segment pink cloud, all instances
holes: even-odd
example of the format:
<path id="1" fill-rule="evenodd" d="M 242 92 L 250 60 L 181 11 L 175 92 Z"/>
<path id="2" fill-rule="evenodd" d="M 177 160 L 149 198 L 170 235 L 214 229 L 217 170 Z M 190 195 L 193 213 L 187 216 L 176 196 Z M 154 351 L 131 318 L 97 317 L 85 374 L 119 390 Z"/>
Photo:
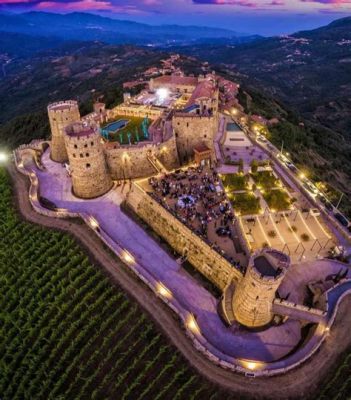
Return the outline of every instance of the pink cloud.
<path id="1" fill-rule="evenodd" d="M 8 4 L 25 3 L 32 3 L 32 0 L 0 0 L 0 5 L 3 4 Z"/>
<path id="2" fill-rule="evenodd" d="M 267 5 L 274 6 L 281 6 L 285 5 L 284 1 L 282 0 L 273 0 L 269 3 L 267 3 Z"/>
<path id="3" fill-rule="evenodd" d="M 308 2 L 324 4 L 331 5 L 338 5 L 351 4 L 351 0 L 299 0 L 303 2 Z"/>
<path id="4" fill-rule="evenodd" d="M 133 6 L 120 6 L 114 5 L 111 1 L 107 0 L 82 0 L 65 2 L 55 1 L 47 0 L 49 1 L 41 1 L 35 5 L 35 8 L 39 10 L 46 10 L 65 11 L 69 12 L 74 11 L 101 11 L 126 12 L 137 12 L 136 8 Z"/>
<path id="5" fill-rule="evenodd" d="M 253 8 L 257 8 L 258 4 L 249 0 L 193 0 L 194 5 L 195 4 L 199 4 L 206 5 L 206 4 L 211 5 L 209 4 L 218 5 L 234 5 L 239 6 Z"/>

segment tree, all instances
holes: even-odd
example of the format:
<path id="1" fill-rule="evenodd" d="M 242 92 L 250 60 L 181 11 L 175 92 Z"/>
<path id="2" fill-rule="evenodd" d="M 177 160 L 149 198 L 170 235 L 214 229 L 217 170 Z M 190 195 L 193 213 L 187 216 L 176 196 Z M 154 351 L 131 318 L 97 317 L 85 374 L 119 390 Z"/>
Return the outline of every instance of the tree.
<path id="1" fill-rule="evenodd" d="M 257 173 L 258 169 L 258 162 L 255 158 L 254 161 L 253 159 L 250 165 L 251 165 L 251 171 L 253 174 Z"/>

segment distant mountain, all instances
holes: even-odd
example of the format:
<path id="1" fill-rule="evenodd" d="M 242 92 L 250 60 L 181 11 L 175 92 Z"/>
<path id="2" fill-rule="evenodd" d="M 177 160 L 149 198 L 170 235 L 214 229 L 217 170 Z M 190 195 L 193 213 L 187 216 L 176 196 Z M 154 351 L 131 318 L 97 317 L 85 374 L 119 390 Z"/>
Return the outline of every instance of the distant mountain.
<path id="1" fill-rule="evenodd" d="M 48 37 L 34 36 L 20 33 L 0 31 L 0 55 L 5 53 L 12 57 L 18 57 L 29 56 L 35 53 L 46 50 L 58 47 L 63 43 L 63 40 L 58 38 L 52 37 Z"/>
<path id="2" fill-rule="evenodd" d="M 275 97 L 294 108 L 308 118 L 342 134 L 351 141 L 351 16 L 335 21 L 328 25 L 314 30 L 299 32 L 290 36 L 286 36 L 267 38 L 244 44 L 234 45 L 206 45 L 182 47 L 182 52 L 195 56 L 218 65 L 225 70 L 229 71 L 250 85 L 263 88 Z"/>
<path id="3" fill-rule="evenodd" d="M 33 36 L 46 36 L 55 37 L 66 40 L 81 40 L 92 41 L 97 40 L 112 44 L 125 44 L 125 43 L 158 45 L 169 43 L 188 43 L 195 42 L 199 39 L 210 38 L 232 38 L 246 36 L 236 32 L 225 29 L 195 26 L 162 25 L 158 26 L 148 25 L 130 21 L 113 19 L 87 13 L 79 13 L 59 14 L 40 12 L 29 12 L 17 15 L 0 14 L 0 31 L 6 32 L 27 34 Z"/>

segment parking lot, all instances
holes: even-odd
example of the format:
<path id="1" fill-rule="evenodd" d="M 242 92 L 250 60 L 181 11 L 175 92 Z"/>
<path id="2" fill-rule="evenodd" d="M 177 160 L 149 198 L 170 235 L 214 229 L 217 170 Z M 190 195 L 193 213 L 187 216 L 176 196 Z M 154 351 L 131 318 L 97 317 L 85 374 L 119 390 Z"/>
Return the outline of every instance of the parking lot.
<path id="1" fill-rule="evenodd" d="M 323 222 L 321 216 L 314 215 L 309 212 L 302 212 L 299 210 L 294 210 L 289 212 L 275 213 L 265 212 L 264 214 L 251 217 L 241 217 L 240 221 L 247 240 L 253 251 L 267 245 L 290 255 L 294 263 L 303 260 L 311 260 L 327 255 L 329 250 L 335 243 L 332 235 Z"/>

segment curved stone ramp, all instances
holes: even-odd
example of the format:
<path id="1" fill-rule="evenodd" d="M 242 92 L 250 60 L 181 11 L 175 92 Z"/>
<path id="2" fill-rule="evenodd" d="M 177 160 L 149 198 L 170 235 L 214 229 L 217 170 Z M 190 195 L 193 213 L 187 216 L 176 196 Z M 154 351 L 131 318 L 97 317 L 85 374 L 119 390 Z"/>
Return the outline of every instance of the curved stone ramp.
<path id="1" fill-rule="evenodd" d="M 319 389 L 323 378 L 335 364 L 339 356 L 345 352 L 351 343 L 349 328 L 351 324 L 351 315 L 347 312 L 351 304 L 351 298 L 347 297 L 343 302 L 344 296 L 339 299 L 341 311 L 341 315 L 335 314 L 336 327 L 329 334 L 330 338 L 315 356 L 299 368 L 293 370 L 286 374 L 268 378 L 257 378 L 253 380 L 219 367 L 198 352 L 185 335 L 182 327 L 174 322 L 174 316 L 163 306 L 161 301 L 150 296 L 149 289 L 139 283 L 123 268 L 116 268 L 116 260 L 105 251 L 101 242 L 95 240 L 90 230 L 87 226 L 63 219 L 54 219 L 43 216 L 34 211 L 28 199 L 28 182 L 25 176 L 18 174 L 11 164 L 8 169 L 12 179 L 18 207 L 22 216 L 31 223 L 42 225 L 50 229 L 57 229 L 72 233 L 100 265 L 102 265 L 115 282 L 135 298 L 156 322 L 191 365 L 211 382 L 232 391 L 238 396 L 254 396 L 258 399 L 270 399 L 274 398 L 285 399 L 300 398 L 306 400 L 313 397 L 315 390 Z M 335 343 L 339 344 L 335 348 Z"/>
<path id="2" fill-rule="evenodd" d="M 249 372 L 257 376 L 262 376 L 283 373 L 299 365 L 310 357 L 320 346 L 326 335 L 325 326 L 319 325 L 312 339 L 308 342 L 308 346 L 305 346 L 290 356 L 280 361 L 264 362 L 249 361 L 241 359 L 234 358 L 225 354 L 208 341 L 196 327 L 196 321 L 192 319 L 186 304 L 179 303 L 176 299 L 172 304 L 165 298 L 162 299 L 180 316 L 184 323 L 188 334 L 192 339 L 196 348 L 208 357 L 213 362 L 225 368 L 244 373 Z M 152 275 L 148 274 L 139 263 L 135 263 L 134 271 L 156 294 L 160 294 L 157 288 L 152 281 Z M 24 167 L 22 165 L 22 172 L 31 177 L 31 189 L 38 190 L 38 184 L 35 184 L 36 175 L 33 170 L 29 171 L 23 171 Z M 332 316 L 336 317 L 337 301 L 334 301 L 335 305 L 335 312 Z M 34 209 L 37 204 L 37 200 L 34 199 L 32 202 Z M 108 244 L 107 238 L 100 235 L 103 241 Z M 87 222 L 91 228 L 94 228 L 89 219 Z M 66 211 L 66 215 L 56 214 L 59 217 L 68 216 Z M 338 298 L 336 291 L 333 298 Z M 334 308 L 331 305 L 329 312 Z M 35 167 L 33 163 L 30 168 Z M 47 211 L 45 215 L 50 215 Z M 137 272 L 135 268 L 140 268 Z"/>

